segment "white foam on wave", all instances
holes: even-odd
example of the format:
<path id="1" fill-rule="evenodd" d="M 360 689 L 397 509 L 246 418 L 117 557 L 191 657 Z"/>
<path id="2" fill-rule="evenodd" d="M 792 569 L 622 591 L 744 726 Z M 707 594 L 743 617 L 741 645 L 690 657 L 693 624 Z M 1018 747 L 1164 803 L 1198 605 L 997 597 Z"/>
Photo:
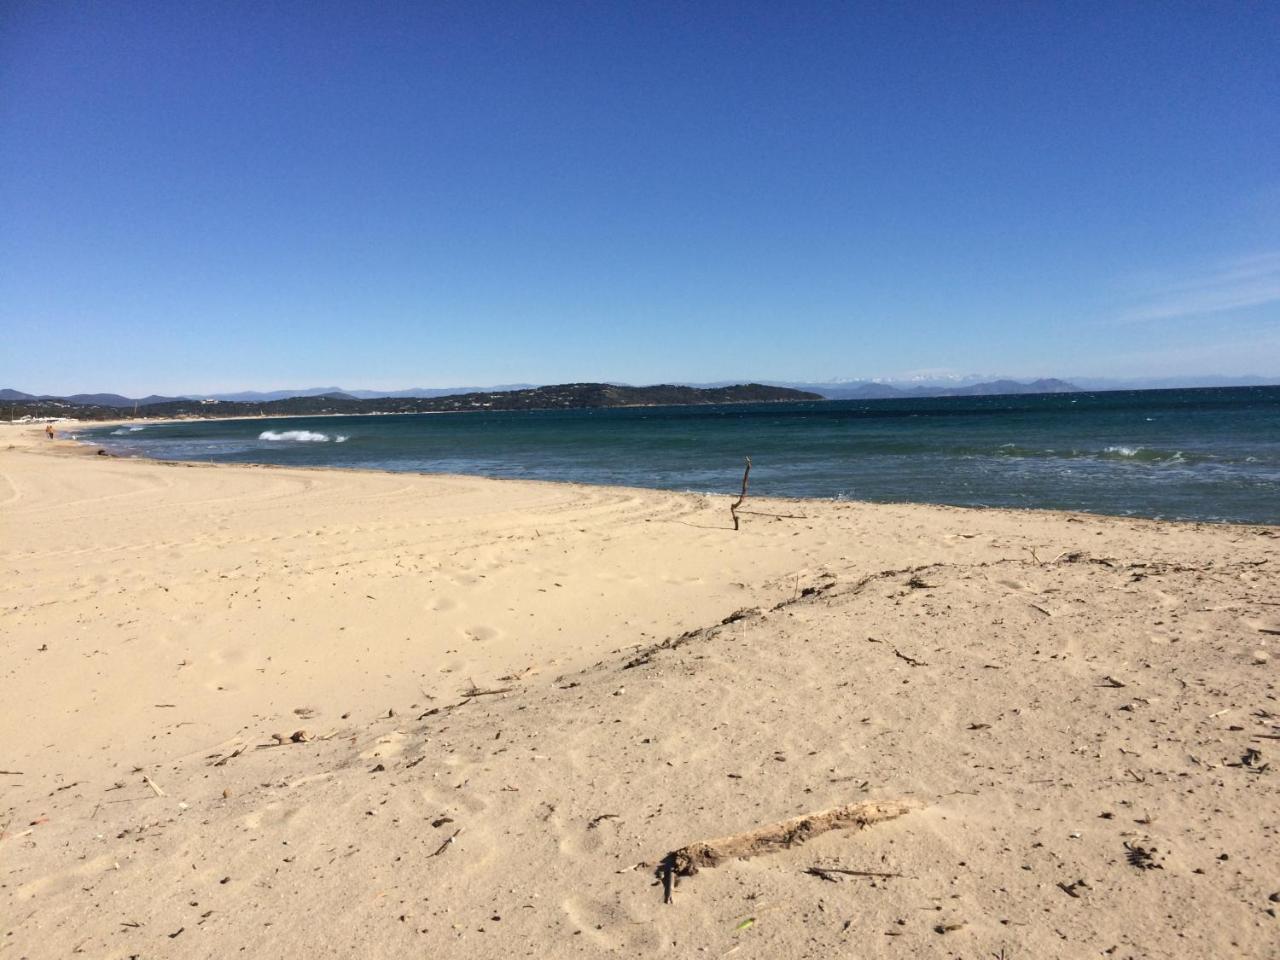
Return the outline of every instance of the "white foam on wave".
<path id="1" fill-rule="evenodd" d="M 276 431 L 268 430 L 260 433 L 258 439 L 267 441 L 304 442 L 330 442 L 330 438 L 327 434 L 305 430 Z"/>
<path id="2" fill-rule="evenodd" d="M 338 435 L 334 438 L 334 442 L 338 443 L 342 443 L 348 441 L 348 436 L 342 435 Z"/>
<path id="3" fill-rule="evenodd" d="M 145 426 L 138 426 L 134 426 L 122 427 L 111 432 L 111 435 L 126 435 L 129 433 L 139 432 L 145 429 Z"/>
<path id="4" fill-rule="evenodd" d="M 1134 457 L 1141 451 L 1142 447 L 1133 447 L 1119 445 L 1115 446 L 1107 446 L 1103 452 L 1124 457 Z"/>

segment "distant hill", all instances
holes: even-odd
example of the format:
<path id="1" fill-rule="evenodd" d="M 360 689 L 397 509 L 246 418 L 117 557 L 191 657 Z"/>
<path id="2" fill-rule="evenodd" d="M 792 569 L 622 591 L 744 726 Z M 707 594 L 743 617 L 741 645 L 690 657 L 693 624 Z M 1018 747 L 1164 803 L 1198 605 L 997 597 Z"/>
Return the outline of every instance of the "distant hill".
<path id="1" fill-rule="evenodd" d="M 1014 395 L 1079 392 L 1080 388 L 1066 381 L 1051 378 L 1023 382 L 1006 379 L 952 387 L 940 386 L 918 386 L 908 387 L 894 384 L 873 382 L 831 383 L 790 383 L 786 385 L 815 392 L 828 399 L 882 399 Z"/>
<path id="2" fill-rule="evenodd" d="M 535 384 L 521 383 L 482 387 L 476 386 L 440 388 L 411 388 L 381 391 L 360 389 L 346 390 L 339 387 L 322 387 L 268 391 L 250 391 L 210 394 L 188 394 L 185 398 L 198 400 L 209 399 L 224 401 L 257 403 L 301 397 L 339 396 L 357 399 L 408 398 L 430 398 L 484 392 L 502 392 L 534 388 Z"/>
<path id="3" fill-rule="evenodd" d="M 258 403 L 301 397 L 307 397 L 343 394 L 342 388 L 334 386 L 332 387 L 323 387 L 266 391 L 245 391 L 217 394 L 188 394 L 183 399 L 205 400 L 210 399 L 224 401 Z"/>
<path id="4" fill-rule="evenodd" d="M 1026 383 L 1010 380 L 1000 380 L 954 388 L 936 394 L 931 392 L 926 395 L 953 396 L 978 396 L 1073 393 L 1080 392 L 1080 388 L 1071 383 L 1054 378 L 1032 380 Z"/>
<path id="5" fill-rule="evenodd" d="M 359 399 L 345 393 L 305 396 L 259 402 L 179 399 L 147 404 L 146 417 L 226 418 L 265 415 L 301 416 L 331 414 L 457 412 L 569 409 L 694 404 L 756 403 L 823 399 L 819 394 L 782 387 L 752 384 L 705 388 L 671 385 L 636 387 L 597 383 L 577 383 L 509 391 L 490 391 L 430 398 L 398 397 Z M 9 402 L 23 415 L 42 417 L 55 416 L 82 419 L 111 419 L 121 416 L 120 405 L 75 403 L 71 398 L 33 398 Z"/>
<path id="6" fill-rule="evenodd" d="M 410 388 L 388 391 L 358 390 L 346 391 L 356 397 L 364 399 L 388 397 L 399 398 L 430 398 L 488 392 L 506 392 L 533 389 L 539 385 L 528 383 L 515 383 L 486 386 L 473 386 L 438 388 Z"/>
<path id="7" fill-rule="evenodd" d="M 64 399 L 74 403 L 120 407 L 146 406 L 161 403 L 174 402 L 182 398 L 154 395 L 133 399 L 114 394 L 76 394 Z"/>
<path id="8" fill-rule="evenodd" d="M 98 406 L 118 408 L 131 408 L 136 405 L 143 406 L 159 403 L 168 403 L 180 401 L 184 398 L 155 395 L 139 398 L 129 398 L 116 394 L 107 393 L 91 394 L 77 394 L 69 396 L 34 395 L 11 389 L 0 389 L 0 402 L 19 401 L 56 401 L 88 406 Z"/>

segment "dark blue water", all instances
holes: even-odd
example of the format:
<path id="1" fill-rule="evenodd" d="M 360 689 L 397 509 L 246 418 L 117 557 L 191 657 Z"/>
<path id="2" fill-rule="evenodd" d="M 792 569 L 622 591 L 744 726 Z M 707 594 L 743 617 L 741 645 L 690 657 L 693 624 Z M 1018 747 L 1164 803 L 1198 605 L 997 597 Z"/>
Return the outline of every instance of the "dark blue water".
<path id="1" fill-rule="evenodd" d="M 753 457 L 753 495 L 1064 509 L 1149 517 L 1280 524 L 1280 386 L 1009 397 L 957 398 L 530 412 L 203 421 L 101 429 L 83 435 L 119 453 L 174 459 L 458 473 L 729 493 L 738 489 L 744 455 Z"/>

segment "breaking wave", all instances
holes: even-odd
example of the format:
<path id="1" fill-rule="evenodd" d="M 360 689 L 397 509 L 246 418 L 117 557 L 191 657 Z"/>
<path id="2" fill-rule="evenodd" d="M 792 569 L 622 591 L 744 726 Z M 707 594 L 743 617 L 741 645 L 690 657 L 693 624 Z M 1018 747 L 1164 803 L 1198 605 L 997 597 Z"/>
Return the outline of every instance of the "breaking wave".
<path id="1" fill-rule="evenodd" d="M 140 426 L 136 425 L 134 426 L 122 427 L 118 429 L 111 431 L 111 435 L 115 435 L 119 436 L 139 432 L 145 429 L 145 426 Z"/>
<path id="2" fill-rule="evenodd" d="M 1181 451 L 1163 450 L 1138 446 L 1115 445 L 1105 447 L 1101 455 L 1103 459 L 1118 459 L 1138 461 L 1152 463 L 1174 463 L 1185 462 L 1190 459 L 1201 460 L 1206 458 L 1202 457 L 1190 458 Z"/>
<path id="3" fill-rule="evenodd" d="M 327 434 L 305 430 L 276 431 L 268 430 L 259 434 L 258 440 L 309 443 L 329 442 L 333 439 Z M 344 442 L 348 437 L 339 435 L 336 439 L 337 442 Z"/>

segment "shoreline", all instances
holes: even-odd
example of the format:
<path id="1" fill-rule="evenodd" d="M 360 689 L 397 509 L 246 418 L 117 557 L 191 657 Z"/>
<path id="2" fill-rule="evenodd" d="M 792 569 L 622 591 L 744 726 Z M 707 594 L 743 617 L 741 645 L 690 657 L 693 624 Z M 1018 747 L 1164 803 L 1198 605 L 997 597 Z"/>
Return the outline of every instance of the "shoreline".
<path id="1" fill-rule="evenodd" d="M 520 948 L 584 957 L 719 954 L 754 941 L 756 955 L 847 952 L 851 917 L 861 953 L 874 958 L 949 952 L 1054 954 L 1069 936 L 1073 955 L 1133 942 L 1152 955 L 1266 956 L 1276 932 L 1267 897 L 1279 885 L 1280 839 L 1264 822 L 1280 793 L 1264 769 L 1280 726 L 1276 695 L 1280 537 L 1274 527 L 1175 522 L 1014 509 L 805 501 L 804 518 L 747 517 L 735 533 L 727 515 L 732 497 L 542 481 L 104 457 L 29 429 L 0 445 L 1 562 L 11 570 L 0 606 L 0 675 L 23 690 L 23 709 L 0 714 L 0 741 L 9 746 L 0 776 L 3 931 L 16 956 L 83 949 L 96 955 L 337 957 L 353 927 L 370 953 L 503 957 Z M 668 850 L 854 801 L 906 799 L 913 811 L 896 821 L 699 873 L 665 906 L 651 875 Z M 804 872 L 811 866 L 879 870 L 902 877 L 831 884 Z M 1144 874 L 1126 859 L 1135 844 L 1162 866 Z"/>
<path id="2" fill-rule="evenodd" d="M 243 421 L 265 419 L 308 419 L 312 418 L 410 416 L 449 414 L 516 413 L 583 412 L 614 409 L 640 409 L 767 405 L 834 402 L 828 398 L 814 397 L 765 400 L 737 400 L 690 403 L 628 403 L 591 407 L 542 407 L 489 409 L 481 408 L 428 410 L 345 412 L 283 413 L 199 417 L 201 416 L 146 417 L 121 419 L 110 417 L 99 420 L 85 420 L 75 417 L 34 418 L 20 421 L 0 421 L 11 426 L 25 426 L 40 422 L 71 422 L 102 425 L 134 422 L 169 423 L 227 421 Z"/>
<path id="3" fill-rule="evenodd" d="M 889 506 L 916 506 L 958 510 L 1029 512 L 1054 516 L 1106 518 L 1176 524 L 1203 524 L 1217 527 L 1268 528 L 1280 529 L 1278 522 L 1156 517 L 1137 514 L 1104 513 L 1077 509 L 971 504 L 951 504 L 928 501 L 849 499 L 830 497 L 751 496 L 748 500 L 798 504 L 837 504 L 842 503 Z M 122 460 L 133 460 L 172 465 L 241 466 L 264 469 L 314 470 L 430 477 L 469 477 L 503 482 L 563 484 L 612 489 L 686 494 L 694 496 L 735 498 L 737 493 L 667 489 L 659 487 L 641 487 L 573 480 L 549 480 L 521 477 L 500 477 L 481 474 L 452 474 L 443 472 L 384 470 L 370 467 L 323 465 L 287 465 L 253 461 L 225 462 L 175 459 L 169 460 L 137 454 L 122 455 L 108 452 L 109 457 Z M 133 420 L 73 421 L 77 424 L 91 424 L 93 429 L 140 424 Z M 93 440 L 61 438 L 57 441 L 72 444 L 79 450 L 91 445 L 105 446 Z M 310 416 L 268 416 L 224 419 L 242 421 L 269 419 L 310 419 Z M 157 418 L 144 425 L 167 423 L 203 422 Z M 383 416 L 379 414 L 331 414 L 318 416 Z M 430 413 L 411 415 L 434 415 Z M 28 427 L 32 424 L 16 425 Z"/>

